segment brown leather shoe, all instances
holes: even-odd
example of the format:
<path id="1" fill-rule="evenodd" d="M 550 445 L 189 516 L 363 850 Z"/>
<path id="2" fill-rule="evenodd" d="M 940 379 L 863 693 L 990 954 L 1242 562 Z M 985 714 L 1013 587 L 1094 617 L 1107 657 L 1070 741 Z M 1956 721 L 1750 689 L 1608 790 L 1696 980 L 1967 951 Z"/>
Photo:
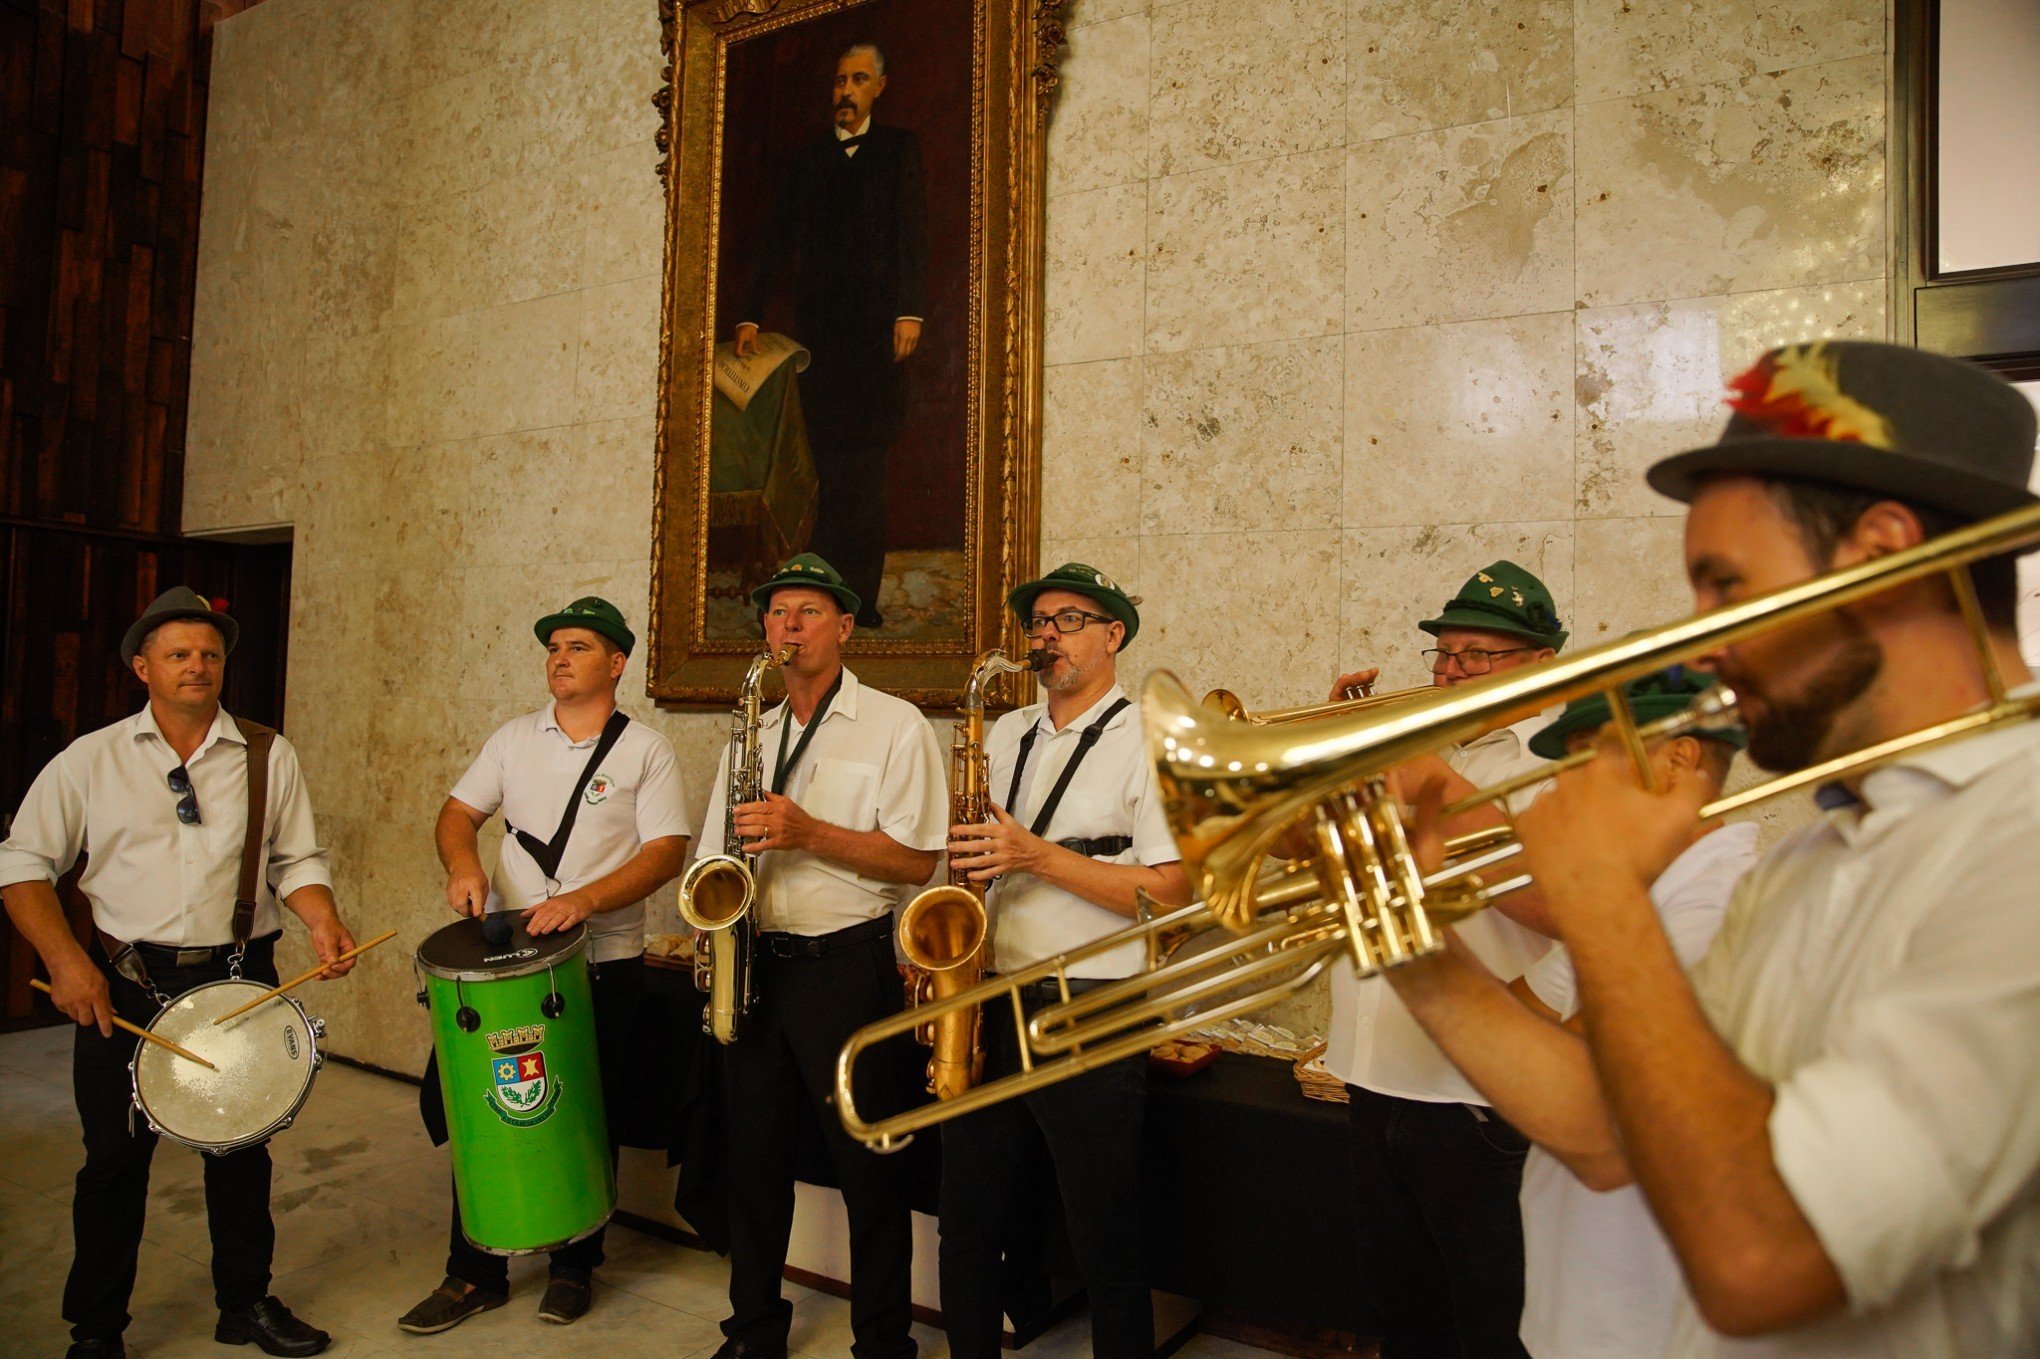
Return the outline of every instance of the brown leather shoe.
<path id="1" fill-rule="evenodd" d="M 588 1311 L 592 1301 L 592 1283 L 588 1277 L 569 1273 L 556 1273 L 551 1275 L 538 1311 L 540 1320 L 556 1324 L 569 1324 L 578 1319 Z"/>
<path id="2" fill-rule="evenodd" d="M 330 1335 L 301 1321 L 276 1296 L 270 1295 L 244 1310 L 221 1313 L 215 1331 L 215 1341 L 225 1344 L 254 1344 L 270 1355 L 296 1359 L 318 1354 L 331 1343 Z"/>
<path id="3" fill-rule="evenodd" d="M 448 1330 L 477 1313 L 503 1306 L 508 1300 L 507 1290 L 502 1292 L 486 1291 L 449 1274 L 434 1291 L 400 1318 L 397 1323 L 404 1331 L 416 1334 L 431 1334 Z"/>

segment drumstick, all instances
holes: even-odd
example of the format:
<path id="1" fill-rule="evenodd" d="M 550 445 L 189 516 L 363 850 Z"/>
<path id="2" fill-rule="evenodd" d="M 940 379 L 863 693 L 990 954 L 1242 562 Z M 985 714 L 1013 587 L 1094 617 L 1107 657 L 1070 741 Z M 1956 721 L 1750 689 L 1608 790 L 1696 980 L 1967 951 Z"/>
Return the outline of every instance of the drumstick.
<path id="1" fill-rule="evenodd" d="M 299 976 L 267 991 L 214 1020 L 215 1026 L 246 1012 L 306 981 L 313 979 L 334 965 L 351 960 L 362 953 L 394 937 L 399 931 L 392 929 L 340 955 L 329 962 L 318 965 Z"/>
<path id="2" fill-rule="evenodd" d="M 219 1070 L 215 1064 L 179 1045 L 115 1015 L 111 1021 L 115 1027 L 150 1042 L 157 1044 L 182 1057 L 215 1071 Z M 38 978 L 32 978 L 30 985 L 47 994 L 52 994 L 49 985 Z"/>

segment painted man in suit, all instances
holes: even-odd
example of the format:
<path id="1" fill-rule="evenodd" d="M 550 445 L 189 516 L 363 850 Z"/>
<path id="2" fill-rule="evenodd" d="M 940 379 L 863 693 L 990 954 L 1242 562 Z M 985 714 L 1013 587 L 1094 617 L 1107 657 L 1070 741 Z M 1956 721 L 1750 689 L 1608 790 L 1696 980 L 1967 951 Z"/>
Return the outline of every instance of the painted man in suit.
<path id="1" fill-rule="evenodd" d="M 863 628 L 883 625 L 876 607 L 884 562 L 888 454 L 906 414 L 904 362 L 918 346 L 925 307 L 925 217 L 920 150 L 913 132 L 873 123 L 872 108 L 887 85 L 884 54 L 874 45 L 858 43 L 841 54 L 834 77 L 832 131 L 796 150 L 786 170 L 760 249 L 758 268 L 733 340 L 739 357 L 755 352 L 758 323 L 774 293 L 790 275 L 796 336 L 813 357 L 801 380 L 801 396 L 819 487 L 812 550 L 839 565 L 846 584 L 865 604 L 856 621 Z"/>

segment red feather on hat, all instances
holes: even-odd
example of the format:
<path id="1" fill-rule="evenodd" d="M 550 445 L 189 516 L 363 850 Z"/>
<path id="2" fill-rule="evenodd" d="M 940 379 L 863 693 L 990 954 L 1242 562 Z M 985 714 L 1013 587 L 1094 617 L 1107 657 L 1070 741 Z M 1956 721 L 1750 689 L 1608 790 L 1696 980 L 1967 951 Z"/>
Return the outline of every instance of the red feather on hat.
<path id="1" fill-rule="evenodd" d="M 1890 450 L 1896 443 L 1885 416 L 1842 391 L 1838 377 L 1838 361 L 1820 344 L 1786 347 L 1767 355 L 1731 382 L 1730 407 L 1776 435 L 1864 443 Z"/>

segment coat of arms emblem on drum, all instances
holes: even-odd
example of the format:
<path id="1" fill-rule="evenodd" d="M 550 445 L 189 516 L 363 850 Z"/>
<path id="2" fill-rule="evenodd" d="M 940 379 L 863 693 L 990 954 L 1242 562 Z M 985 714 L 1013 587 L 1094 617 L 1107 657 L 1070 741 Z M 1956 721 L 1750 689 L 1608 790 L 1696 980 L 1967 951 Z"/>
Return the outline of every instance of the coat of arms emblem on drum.
<path id="1" fill-rule="evenodd" d="M 491 1109 L 504 1123 L 521 1128 L 533 1127 L 547 1120 L 556 1109 L 561 1090 L 560 1082 L 548 1077 L 542 1048 L 543 1026 L 530 1026 L 525 1029 L 490 1035 L 492 1083 L 484 1088 Z M 498 1039 L 524 1039 L 498 1045 Z"/>

